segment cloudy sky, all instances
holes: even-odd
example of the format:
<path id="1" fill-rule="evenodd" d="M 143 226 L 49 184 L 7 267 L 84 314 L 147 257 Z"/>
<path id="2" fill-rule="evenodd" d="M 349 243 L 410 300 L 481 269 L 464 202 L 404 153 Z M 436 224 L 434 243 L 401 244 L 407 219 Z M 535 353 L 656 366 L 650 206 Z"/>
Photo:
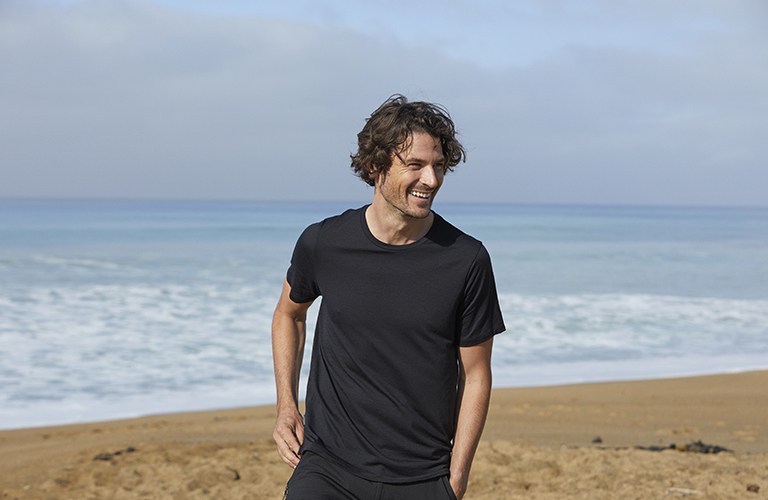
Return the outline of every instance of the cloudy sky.
<path id="1" fill-rule="evenodd" d="M 708 205 L 768 205 L 768 3 L 763 0 L 519 1 L 489 0 L 313 0 L 277 2 L 248 0 L 0 0 L 0 197 L 75 197 L 288 200 L 367 200 L 371 190 L 350 174 L 349 161 L 356 135 L 371 111 L 393 92 L 446 105 L 453 116 L 470 155 L 445 181 L 441 200 L 484 202 Z"/>

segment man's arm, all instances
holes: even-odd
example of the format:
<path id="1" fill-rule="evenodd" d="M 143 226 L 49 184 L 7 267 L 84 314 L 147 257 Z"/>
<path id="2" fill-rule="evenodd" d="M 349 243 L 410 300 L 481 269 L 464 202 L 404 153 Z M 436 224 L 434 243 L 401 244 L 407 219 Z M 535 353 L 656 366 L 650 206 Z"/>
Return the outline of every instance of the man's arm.
<path id="1" fill-rule="evenodd" d="M 303 419 L 298 406 L 298 386 L 306 335 L 306 313 L 312 302 L 296 303 L 290 299 L 291 288 L 286 279 L 273 317 L 272 328 L 272 346 L 277 395 L 277 417 L 273 435 L 279 454 L 284 462 L 295 469 L 300 458 L 299 449 L 304 439 L 304 428 Z"/>
<path id="2" fill-rule="evenodd" d="M 463 497 L 466 491 L 471 466 L 485 423 L 488 411 L 492 379 L 491 368 L 491 357 L 493 338 L 478 345 L 459 348 L 459 355 L 460 372 L 459 377 L 458 410 L 458 416 L 450 467 L 450 483 L 459 500 Z"/>

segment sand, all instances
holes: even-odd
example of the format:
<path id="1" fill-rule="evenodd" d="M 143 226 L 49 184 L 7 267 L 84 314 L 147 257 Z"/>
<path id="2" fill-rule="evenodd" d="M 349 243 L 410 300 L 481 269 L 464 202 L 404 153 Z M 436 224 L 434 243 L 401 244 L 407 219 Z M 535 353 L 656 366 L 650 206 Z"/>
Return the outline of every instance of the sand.
<path id="1" fill-rule="evenodd" d="M 488 424 L 476 458 L 466 499 L 647 499 L 670 498 L 718 499 L 768 499 L 768 371 L 649 381 L 495 390 Z M 291 470 L 280 462 L 272 443 L 273 408 L 262 407 L 231 410 L 167 415 L 100 423 L 0 431 L 0 499 L 96 499 L 165 498 L 280 499 Z M 673 443 L 679 447 L 697 440 L 734 450 L 711 455 L 668 449 L 661 451 L 640 450 L 635 447 L 667 447 Z"/>

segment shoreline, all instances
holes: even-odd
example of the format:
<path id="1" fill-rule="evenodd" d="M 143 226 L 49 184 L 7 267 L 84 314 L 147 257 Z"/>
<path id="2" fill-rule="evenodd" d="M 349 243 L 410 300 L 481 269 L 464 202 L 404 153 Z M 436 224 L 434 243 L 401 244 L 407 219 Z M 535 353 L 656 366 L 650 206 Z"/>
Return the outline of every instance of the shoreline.
<path id="1" fill-rule="evenodd" d="M 632 492 L 637 498 L 655 498 L 688 490 L 713 498 L 744 498 L 755 485 L 763 496 L 768 489 L 768 371 L 751 371 L 732 374 L 536 387 L 493 389 L 489 417 L 472 471 L 468 499 L 513 498 L 520 495 L 535 498 L 621 498 Z M 166 497 L 279 498 L 291 470 L 278 459 L 271 437 L 274 415 L 272 405 L 234 409 L 175 413 L 120 420 L 0 431 L 0 498 L 115 498 Z M 635 448 L 686 444 L 698 440 L 734 451 L 712 455 L 674 451 L 651 452 Z"/>
<path id="2" fill-rule="evenodd" d="M 598 384 L 649 382 L 661 380 L 683 379 L 704 377 L 736 375 L 753 372 L 768 372 L 768 364 L 751 364 L 743 368 L 723 368 L 711 371 L 705 371 L 686 367 L 683 360 L 680 369 L 663 371 L 661 375 L 643 375 L 632 362 L 626 365 L 625 376 L 615 376 L 616 369 L 607 370 L 601 375 L 583 377 L 575 381 L 565 381 L 559 376 L 546 375 L 549 365 L 544 363 L 538 367 L 538 373 L 532 374 L 528 369 L 524 378 L 527 382 L 518 384 L 508 383 L 493 387 L 493 391 L 540 389 L 574 386 L 588 386 Z M 93 418 L 67 419 L 35 423 L 30 425 L 0 424 L 0 433 L 7 431 L 90 424 L 146 418 L 160 416 L 237 410 L 247 408 L 270 407 L 274 405 L 273 394 L 273 382 L 269 381 L 269 388 L 259 392 L 270 392 L 271 398 L 259 398 L 249 403 L 231 402 L 205 406 L 180 403 L 169 403 L 166 408 L 144 412 L 124 409 L 139 406 L 144 402 L 129 399 L 114 403 L 114 407 L 121 408 Z M 508 370 L 494 369 L 494 384 L 500 379 L 505 381 L 521 379 L 517 374 Z M 104 403 L 98 400 L 79 402 L 82 411 L 91 406 L 97 407 Z M 50 408 L 37 408 L 37 411 L 52 412 L 60 411 L 61 402 L 50 403 Z M 208 400 L 207 395 L 201 394 L 196 399 Z M 210 399 L 220 399 L 220 394 L 216 394 Z M 22 420 L 23 415 L 12 420 Z M 585 363 L 585 369 L 593 364 Z M 532 384 L 530 380 L 541 380 Z M 303 389 L 301 393 L 302 399 L 304 395 Z"/>

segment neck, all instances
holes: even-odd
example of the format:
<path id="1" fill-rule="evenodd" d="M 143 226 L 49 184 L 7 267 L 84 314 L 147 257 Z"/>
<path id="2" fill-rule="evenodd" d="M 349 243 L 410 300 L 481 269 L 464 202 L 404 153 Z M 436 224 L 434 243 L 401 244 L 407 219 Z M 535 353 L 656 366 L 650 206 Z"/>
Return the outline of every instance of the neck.
<path id="1" fill-rule="evenodd" d="M 404 245 L 416 242 L 427 234 L 433 223 L 434 215 L 431 211 L 426 218 L 415 218 L 406 215 L 396 209 L 374 199 L 373 203 L 367 208 L 365 216 L 368 227 L 375 238 L 383 243 L 393 245 Z"/>

